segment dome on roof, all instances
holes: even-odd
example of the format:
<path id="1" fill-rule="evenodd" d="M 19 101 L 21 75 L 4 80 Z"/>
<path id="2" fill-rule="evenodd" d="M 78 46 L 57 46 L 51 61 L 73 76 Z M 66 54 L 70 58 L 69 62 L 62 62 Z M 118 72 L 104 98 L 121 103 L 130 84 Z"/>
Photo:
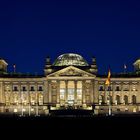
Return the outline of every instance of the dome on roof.
<path id="1" fill-rule="evenodd" d="M 140 58 L 136 60 L 134 64 L 133 64 L 136 71 L 140 71 Z"/>
<path id="2" fill-rule="evenodd" d="M 56 66 L 88 66 L 88 64 L 84 58 L 80 55 L 72 53 L 68 53 L 66 54 L 60 55 L 55 61 L 53 65 Z"/>

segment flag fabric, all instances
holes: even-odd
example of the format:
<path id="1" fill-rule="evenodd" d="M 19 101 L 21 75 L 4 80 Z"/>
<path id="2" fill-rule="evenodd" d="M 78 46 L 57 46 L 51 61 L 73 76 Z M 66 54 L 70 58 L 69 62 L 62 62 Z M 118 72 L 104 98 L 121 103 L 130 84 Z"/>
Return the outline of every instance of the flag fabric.
<path id="1" fill-rule="evenodd" d="M 125 63 L 124 65 L 124 69 L 127 69 L 127 67 Z"/>
<path id="2" fill-rule="evenodd" d="M 105 84 L 109 86 L 110 84 L 110 82 L 111 72 L 109 68 L 108 75 L 107 79 L 105 83 Z"/>
<path id="3" fill-rule="evenodd" d="M 16 68 L 16 64 L 14 64 L 13 67 Z"/>
<path id="4" fill-rule="evenodd" d="M 16 71 L 16 64 L 13 65 L 14 71 L 15 73 Z"/>

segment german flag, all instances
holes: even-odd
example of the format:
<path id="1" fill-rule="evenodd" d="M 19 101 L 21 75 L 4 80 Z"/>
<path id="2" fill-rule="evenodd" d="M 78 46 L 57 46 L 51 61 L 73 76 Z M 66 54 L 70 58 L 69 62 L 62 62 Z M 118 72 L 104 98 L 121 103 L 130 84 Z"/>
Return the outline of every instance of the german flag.
<path id="1" fill-rule="evenodd" d="M 111 82 L 110 83 L 111 72 L 109 68 L 108 75 L 107 79 L 105 83 L 105 84 L 109 86 Z"/>
<path id="2" fill-rule="evenodd" d="M 16 70 L 16 64 L 13 64 L 14 72 L 15 74 Z"/>

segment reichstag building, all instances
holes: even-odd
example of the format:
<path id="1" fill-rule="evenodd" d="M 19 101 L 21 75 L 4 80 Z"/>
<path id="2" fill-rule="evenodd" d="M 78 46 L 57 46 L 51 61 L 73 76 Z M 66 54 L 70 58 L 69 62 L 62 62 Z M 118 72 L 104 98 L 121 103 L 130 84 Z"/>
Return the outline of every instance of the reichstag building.
<path id="1" fill-rule="evenodd" d="M 12 73 L 8 73 L 7 68 L 8 64 L 4 59 L 0 59 L 0 113 L 3 114 L 35 115 L 48 114 L 49 110 L 72 109 L 92 110 L 95 115 L 108 113 L 110 111 L 114 114 L 128 113 L 129 114 L 136 113 L 140 113 L 140 59 L 136 60 L 134 64 L 135 72 L 111 74 L 111 79 L 109 87 L 105 83 L 107 78 L 107 74 L 103 75 L 98 74 L 98 68 L 96 64 L 96 58 L 92 58 L 92 62 L 90 65 L 81 55 L 70 53 L 67 54 L 63 54 L 56 59 L 53 64 L 47 56 L 44 69 L 44 75 L 40 75 Z"/>

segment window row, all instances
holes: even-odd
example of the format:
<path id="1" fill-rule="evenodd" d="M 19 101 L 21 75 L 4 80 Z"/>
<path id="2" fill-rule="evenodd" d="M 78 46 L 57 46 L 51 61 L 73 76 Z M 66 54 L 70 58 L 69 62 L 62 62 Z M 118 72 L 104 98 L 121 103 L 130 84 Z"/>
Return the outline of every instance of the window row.
<path id="1" fill-rule="evenodd" d="M 115 91 L 121 91 L 123 88 L 123 91 L 129 91 L 129 87 L 125 86 L 122 88 L 120 86 L 116 86 L 115 89 Z M 99 89 L 99 91 L 105 91 L 105 88 L 104 86 L 100 86 Z M 107 91 L 113 91 L 113 88 L 110 86 L 106 88 Z M 132 87 L 131 91 L 137 91 L 137 88 L 136 87 Z"/>
<path id="2" fill-rule="evenodd" d="M 19 91 L 20 88 L 17 86 L 13 86 L 13 89 L 11 90 L 15 91 Z M 27 86 L 22 86 L 21 89 L 21 91 L 27 91 L 28 90 Z M 35 86 L 30 86 L 29 90 L 32 91 L 36 91 L 36 90 Z M 37 91 L 43 91 L 43 86 L 38 86 Z M 10 89 L 6 89 L 7 92 L 7 90 L 10 91 Z"/>
<path id="3" fill-rule="evenodd" d="M 129 104 L 129 98 L 126 94 L 123 98 L 123 102 L 125 105 Z M 115 103 L 117 104 L 121 104 L 122 102 L 121 103 L 121 98 L 118 94 L 115 99 Z M 136 104 L 137 103 L 137 99 L 135 95 L 132 96 L 132 101 L 131 102 L 132 104 Z M 101 95 L 101 103 L 104 104 L 105 104 L 105 96 Z M 112 96 L 109 96 L 108 100 L 109 100 L 111 104 L 113 104 L 113 100 Z"/>

